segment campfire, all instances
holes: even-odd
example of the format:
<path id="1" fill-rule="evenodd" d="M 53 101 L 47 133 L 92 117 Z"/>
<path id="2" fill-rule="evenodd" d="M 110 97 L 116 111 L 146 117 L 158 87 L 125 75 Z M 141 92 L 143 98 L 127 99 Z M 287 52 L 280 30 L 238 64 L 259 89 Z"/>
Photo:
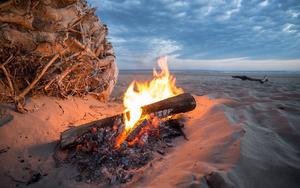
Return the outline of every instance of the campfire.
<path id="1" fill-rule="evenodd" d="M 80 172 L 77 178 L 78 181 L 93 182 L 108 184 L 115 184 L 126 183 L 132 180 L 137 171 L 141 168 L 145 166 L 158 155 L 164 155 L 168 150 L 168 148 L 173 147 L 172 141 L 175 137 L 182 136 L 187 139 L 182 129 L 184 127 L 181 114 L 195 109 L 196 103 L 192 95 L 188 93 L 184 93 L 182 89 L 175 86 L 176 80 L 170 73 L 167 66 L 167 59 L 164 57 L 158 60 L 158 64 L 162 72 L 153 71 L 153 80 L 141 83 L 136 81 L 132 82 L 125 93 L 123 102 L 125 109 L 123 113 L 83 125 L 67 130 L 61 134 L 60 149 L 55 153 L 54 157 L 59 163 L 64 162 L 75 164 Z M 66 156 L 62 157 L 61 152 L 66 152 Z"/>
<path id="2" fill-rule="evenodd" d="M 142 107 L 146 105 L 154 103 L 177 95 L 183 93 L 182 89 L 176 87 L 175 83 L 176 81 L 174 77 L 170 74 L 167 65 L 167 57 L 162 57 L 158 60 L 158 64 L 161 69 L 160 73 L 156 72 L 154 68 L 153 75 L 154 77 L 152 81 L 143 83 L 137 82 L 135 81 L 131 83 L 124 96 L 124 101 L 125 111 L 124 119 L 125 129 L 120 137 L 117 141 L 117 147 L 122 143 L 127 136 L 129 136 L 129 143 L 133 143 L 140 139 L 130 139 L 130 134 L 136 127 L 141 128 L 140 123 L 142 125 L 148 123 L 142 123 L 145 122 L 149 119 L 148 114 L 142 116 Z M 158 126 L 158 120 L 153 120 L 155 121 L 154 126 Z M 154 117 L 152 114 L 151 118 L 153 119 Z"/>

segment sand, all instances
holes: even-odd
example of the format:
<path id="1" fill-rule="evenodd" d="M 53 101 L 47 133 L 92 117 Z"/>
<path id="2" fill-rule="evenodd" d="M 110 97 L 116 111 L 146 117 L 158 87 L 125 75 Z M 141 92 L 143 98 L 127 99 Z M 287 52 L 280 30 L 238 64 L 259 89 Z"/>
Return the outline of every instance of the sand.
<path id="1" fill-rule="evenodd" d="M 279 74 L 269 75 L 270 82 L 263 84 L 248 81 L 234 80 L 227 73 L 204 72 L 176 72 L 178 85 L 186 91 L 194 94 L 197 101 L 197 108 L 193 111 L 186 114 L 185 132 L 189 140 L 187 141 L 182 138 L 175 139 L 175 146 L 164 156 L 158 155 L 158 159 L 152 162 L 140 171 L 132 183 L 121 187 L 255 187 L 299 187 L 300 181 L 300 75 Z M 43 97 L 35 97 L 29 100 L 27 106 L 31 111 L 26 114 L 20 114 L 12 111 L 9 105 L 0 105 L 7 110 L 15 117 L 12 121 L 0 127 L 0 149 L 9 147 L 8 151 L 0 154 L 0 179 L 1 187 L 95 187 L 98 185 L 75 182 L 77 171 L 68 165 L 56 167 L 52 155 L 62 131 L 70 127 L 118 113 L 122 111 L 121 95 L 133 79 L 144 80 L 152 76 L 147 72 L 121 72 L 119 80 L 111 100 L 107 103 L 102 103 L 91 97 L 81 99 L 74 97 L 65 100 Z M 32 173 L 39 171 L 45 175 L 39 182 L 27 186 L 14 180 L 26 181 Z"/>

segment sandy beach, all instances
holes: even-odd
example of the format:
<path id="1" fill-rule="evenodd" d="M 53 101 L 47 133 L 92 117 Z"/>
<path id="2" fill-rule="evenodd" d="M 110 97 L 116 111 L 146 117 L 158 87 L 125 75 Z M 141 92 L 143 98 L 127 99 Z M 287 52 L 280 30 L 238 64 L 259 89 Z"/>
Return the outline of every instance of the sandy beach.
<path id="1" fill-rule="evenodd" d="M 262 73 L 186 72 L 176 71 L 177 85 L 195 96 L 197 103 L 196 109 L 186 114 L 186 119 L 184 131 L 189 139 L 177 138 L 173 147 L 166 155 L 162 155 L 140 170 L 131 183 L 117 186 L 128 187 L 235 187 L 239 188 L 266 187 L 279 188 L 284 187 L 295 188 L 300 186 L 300 74 L 283 73 L 268 73 L 270 81 L 263 84 L 231 78 L 231 74 L 245 74 L 257 77 L 264 77 Z M 85 98 L 71 97 L 65 100 L 43 97 L 34 97 L 28 100 L 27 106 L 30 111 L 26 114 L 21 114 L 14 112 L 11 106 L 2 104 L 1 108 L 6 109 L 15 117 L 12 121 L 0 127 L 0 177 L 1 187 L 98 187 L 97 184 L 91 184 L 74 180 L 78 172 L 70 165 L 64 165 L 57 167 L 52 156 L 58 141 L 61 132 L 71 127 L 122 112 L 122 95 L 132 80 L 146 80 L 151 78 L 151 72 L 135 71 L 121 71 L 118 82 L 108 103 L 102 103 L 90 96 Z M 40 181 L 28 185 L 24 182 L 35 172 L 40 172 L 43 176 Z"/>

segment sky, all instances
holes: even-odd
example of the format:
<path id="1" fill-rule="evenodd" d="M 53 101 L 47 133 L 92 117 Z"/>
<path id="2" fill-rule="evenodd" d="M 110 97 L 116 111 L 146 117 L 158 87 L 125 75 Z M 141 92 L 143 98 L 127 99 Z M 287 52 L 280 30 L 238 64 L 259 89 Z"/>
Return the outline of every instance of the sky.
<path id="1" fill-rule="evenodd" d="M 113 45 L 116 55 L 119 69 L 152 69 L 155 65 L 156 59 L 160 56 L 168 56 L 169 69 L 210 70 L 251 70 L 265 71 L 269 70 L 280 71 L 300 70 L 300 0 L 88 0 L 89 4 L 97 9 L 96 13 L 100 18 L 101 22 L 107 24 L 109 31 L 108 39 Z"/>

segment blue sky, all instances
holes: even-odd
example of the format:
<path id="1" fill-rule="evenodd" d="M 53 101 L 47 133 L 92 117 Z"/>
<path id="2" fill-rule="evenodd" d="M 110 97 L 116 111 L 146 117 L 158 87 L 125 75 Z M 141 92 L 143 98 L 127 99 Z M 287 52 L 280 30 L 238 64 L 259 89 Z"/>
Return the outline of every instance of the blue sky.
<path id="1" fill-rule="evenodd" d="M 145 69 L 152 68 L 155 64 L 155 60 L 158 56 L 167 55 L 170 69 L 240 70 L 300 70 L 300 0 L 184 0 L 89 0 L 90 5 L 97 8 L 97 13 L 100 17 L 102 22 L 108 25 L 109 31 L 109 39 L 112 43 L 116 53 L 119 69 Z"/>

